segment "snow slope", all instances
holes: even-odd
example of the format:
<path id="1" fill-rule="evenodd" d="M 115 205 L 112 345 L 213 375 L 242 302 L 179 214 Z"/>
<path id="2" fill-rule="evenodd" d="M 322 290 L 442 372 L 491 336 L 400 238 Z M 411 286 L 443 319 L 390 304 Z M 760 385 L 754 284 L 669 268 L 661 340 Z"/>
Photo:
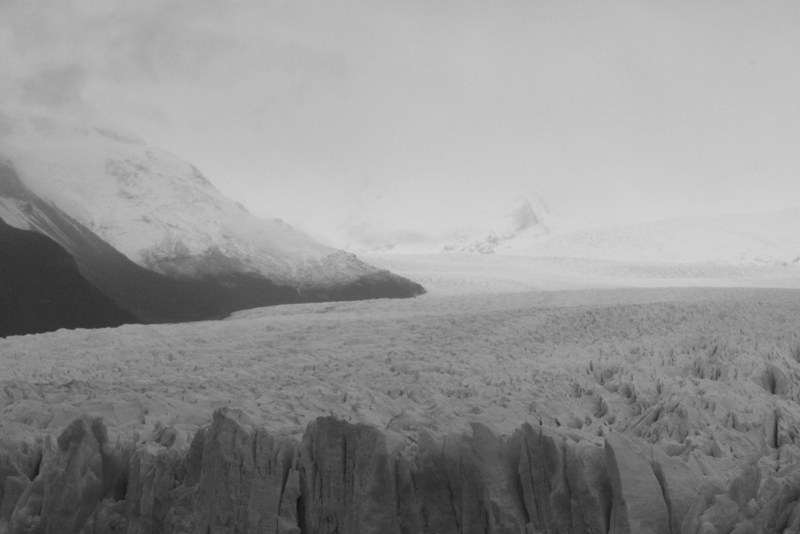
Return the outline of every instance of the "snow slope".
<path id="1" fill-rule="evenodd" d="M 11 161 L 27 187 L 40 197 L 54 204 L 138 264 L 166 274 L 184 276 L 247 272 L 258 273 L 276 282 L 296 285 L 333 284 L 352 281 L 376 270 L 352 256 L 320 244 L 278 220 L 262 220 L 251 215 L 244 207 L 222 195 L 196 168 L 165 151 L 106 129 L 73 127 L 42 118 L 23 119 L 1 116 L 0 121 L 0 156 Z M 5 202 L 0 215 L 11 224 L 24 229 L 26 216 L 21 205 Z"/>

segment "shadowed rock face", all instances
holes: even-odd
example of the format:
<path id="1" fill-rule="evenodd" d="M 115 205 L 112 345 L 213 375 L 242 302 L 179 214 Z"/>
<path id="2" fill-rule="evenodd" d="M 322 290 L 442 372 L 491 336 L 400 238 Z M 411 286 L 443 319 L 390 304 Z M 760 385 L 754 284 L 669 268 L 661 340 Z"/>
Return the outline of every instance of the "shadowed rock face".
<path id="1" fill-rule="evenodd" d="M 92 328 L 113 327 L 138 321 L 137 317 L 125 311 L 88 282 L 81 274 L 73 258 L 59 245 L 47 237 L 34 232 L 14 229 L 0 219 L 0 337 L 15 335 L 44 332 L 61 328 Z"/>
<path id="2" fill-rule="evenodd" d="M 320 286 L 300 288 L 301 302 L 315 302 L 365 300 L 379 298 L 407 298 L 421 295 L 425 293 L 425 289 L 419 284 L 385 270 L 375 272 L 362 275 L 350 282 L 326 286 Z"/>
<path id="3" fill-rule="evenodd" d="M 424 430 L 413 440 L 363 424 L 352 424 L 328 416 L 310 424 L 300 442 L 254 427 L 243 413 L 223 408 L 188 444 L 175 429 L 159 426 L 151 436 L 138 443 L 110 443 L 102 420 L 83 416 L 73 421 L 55 440 L 49 436 L 26 449 L 4 442 L 0 457 L 0 531 L 15 533 L 181 533 L 185 532 L 323 534 L 370 533 L 544 533 L 553 534 L 745 532 L 795 532 L 800 523 L 796 509 L 800 502 L 800 478 L 794 470 L 780 475 L 751 465 L 727 482 L 692 470 L 687 459 L 667 456 L 654 445 L 613 432 L 604 439 L 584 433 L 524 424 L 512 437 L 502 437 L 477 422 L 465 433 L 436 436 Z"/>

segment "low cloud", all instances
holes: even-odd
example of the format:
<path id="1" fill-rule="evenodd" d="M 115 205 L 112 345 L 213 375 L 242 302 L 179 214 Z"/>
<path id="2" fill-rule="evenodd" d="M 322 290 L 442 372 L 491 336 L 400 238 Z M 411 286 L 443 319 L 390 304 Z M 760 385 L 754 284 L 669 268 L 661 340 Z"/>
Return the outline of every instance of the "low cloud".
<path id="1" fill-rule="evenodd" d="M 84 67 L 74 64 L 41 71 L 19 82 L 20 96 L 22 102 L 56 110 L 62 110 L 66 108 L 76 108 L 85 105 L 81 92 L 87 81 L 88 77 Z"/>
<path id="2" fill-rule="evenodd" d="M 560 213 L 636 220 L 711 209 L 739 211 L 760 193 L 765 206 L 798 197 L 800 118 L 795 98 L 800 86 L 797 26 L 800 9 L 791 5 L 745 8 L 714 0 L 702 4 L 621 2 L 613 4 L 461 1 L 223 2 L 216 0 L 63 0 L 0 0 L 0 111 L 31 108 L 123 126 L 203 168 L 227 194 L 249 200 L 254 211 L 295 221 L 318 213 L 323 202 L 308 202 L 313 194 L 326 199 L 368 174 L 427 193 L 435 207 L 453 202 L 453 190 L 479 202 L 491 191 L 537 190 Z"/>
<path id="3" fill-rule="evenodd" d="M 54 2 L 45 0 L 13 1 L 0 2 L 0 59 L 5 67 L 4 78 L 0 83 L 0 97 L 7 107 L 34 107 L 61 112 L 72 110 L 77 112 L 91 109 L 96 104 L 86 95 L 98 87 L 107 88 L 116 84 L 155 84 L 201 77 L 205 74 L 204 67 L 213 61 L 221 62 L 220 56 L 229 52 L 235 41 L 216 30 L 212 20 L 219 16 L 217 3 L 178 1 L 168 3 L 143 0 L 132 4 L 120 1 L 98 3 L 82 2 Z"/>

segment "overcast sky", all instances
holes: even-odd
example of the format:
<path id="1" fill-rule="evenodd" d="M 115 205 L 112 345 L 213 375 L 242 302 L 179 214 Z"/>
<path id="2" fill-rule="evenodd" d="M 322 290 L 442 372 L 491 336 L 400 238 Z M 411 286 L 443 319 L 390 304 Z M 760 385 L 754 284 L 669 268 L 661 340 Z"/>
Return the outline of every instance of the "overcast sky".
<path id="1" fill-rule="evenodd" d="M 453 213 L 522 194 L 542 196 L 557 215 L 620 222 L 706 213 L 767 211 L 800 205 L 800 1 L 472 1 L 463 0 L 331 1 L 107 0 L 0 0 L 0 105 L 10 110 L 27 108 L 115 125 L 168 149 L 198 166 L 219 188 L 257 213 L 313 225 L 351 209 L 357 188 L 395 198 L 398 214 Z"/>

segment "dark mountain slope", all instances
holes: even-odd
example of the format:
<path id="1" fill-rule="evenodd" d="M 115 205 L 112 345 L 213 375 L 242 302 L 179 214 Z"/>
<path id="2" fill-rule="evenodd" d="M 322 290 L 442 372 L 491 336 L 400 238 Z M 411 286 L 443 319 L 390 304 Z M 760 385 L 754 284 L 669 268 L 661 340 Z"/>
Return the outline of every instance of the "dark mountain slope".
<path id="1" fill-rule="evenodd" d="M 138 321 L 137 317 L 123 309 L 89 283 L 81 274 L 76 263 L 69 253 L 51 239 L 35 232 L 13 228 L 0 219 L 0 337 L 43 332 L 64 328 L 92 328 L 113 327 Z"/>

